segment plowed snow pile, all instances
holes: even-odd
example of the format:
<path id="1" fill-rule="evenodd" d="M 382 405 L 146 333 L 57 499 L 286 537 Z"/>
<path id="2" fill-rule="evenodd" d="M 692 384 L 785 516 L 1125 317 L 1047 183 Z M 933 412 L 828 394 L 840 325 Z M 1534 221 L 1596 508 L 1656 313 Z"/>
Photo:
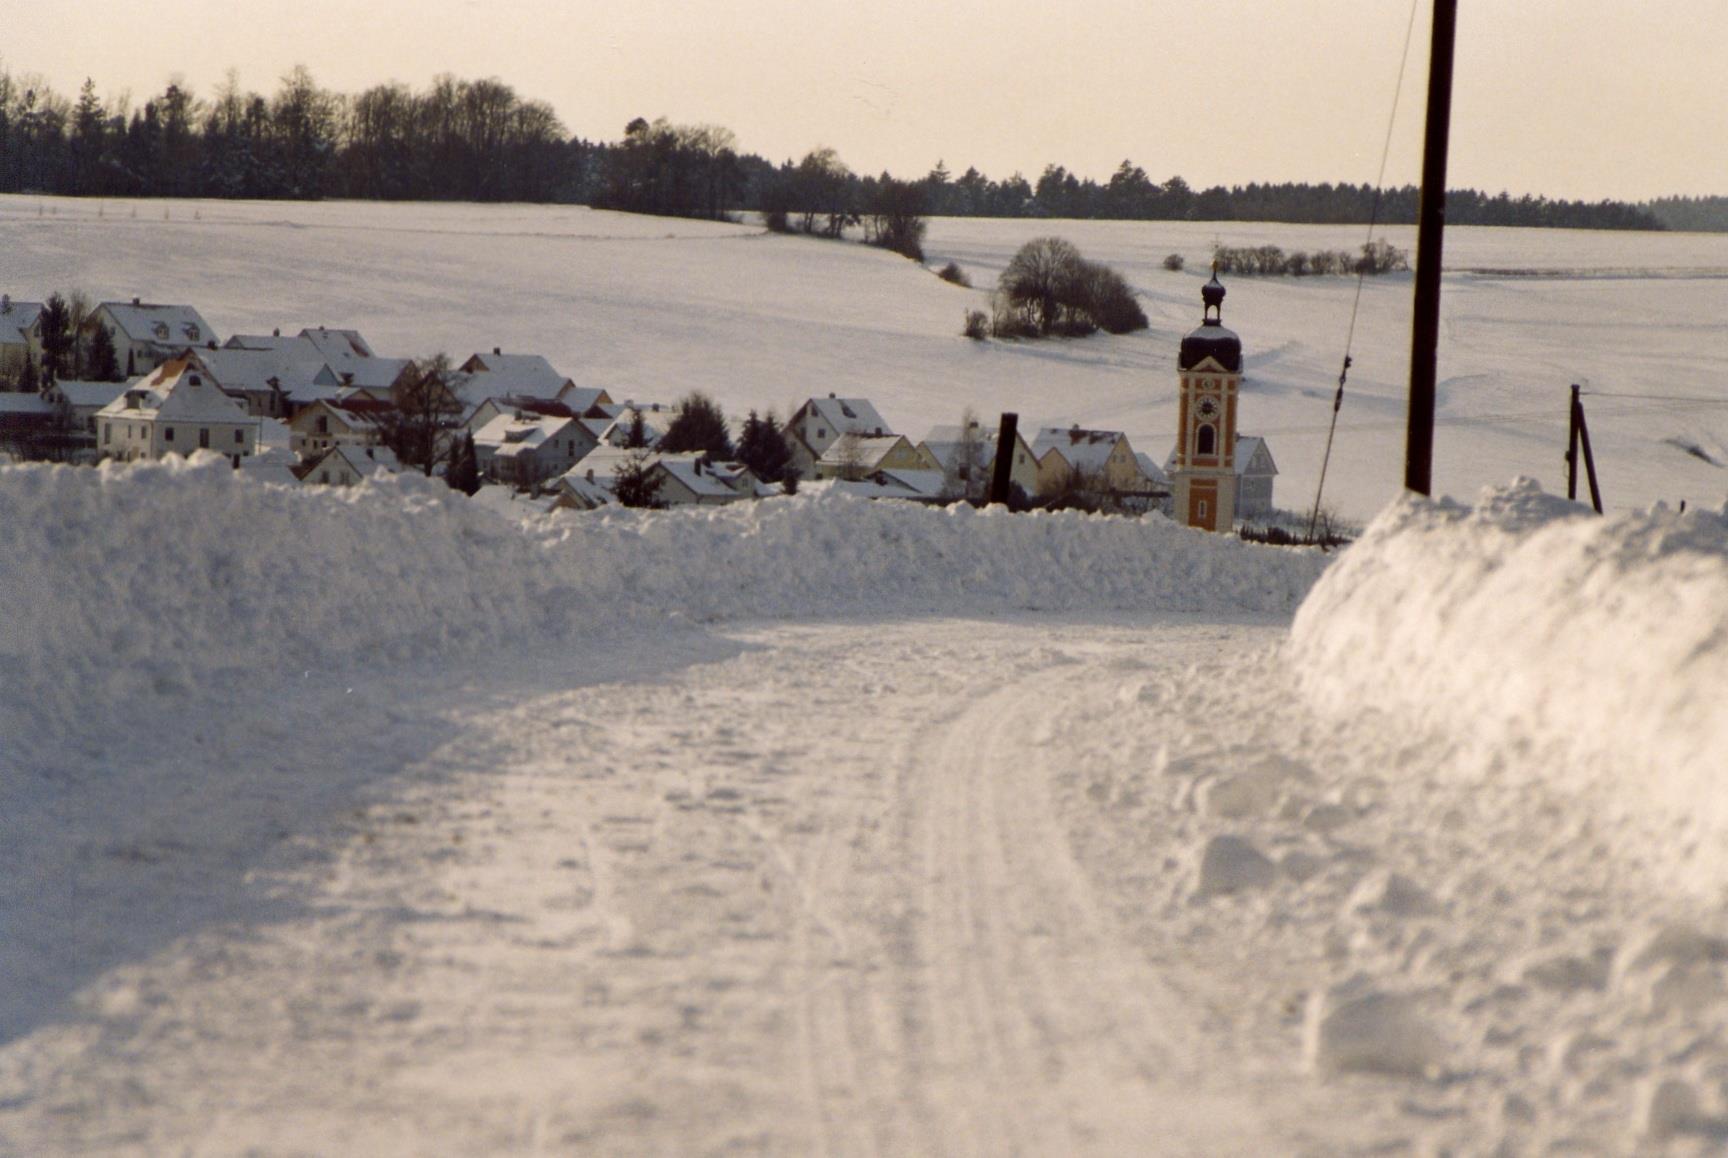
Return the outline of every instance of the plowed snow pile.
<path id="1" fill-rule="evenodd" d="M 0 502 L 10 534 L 1 564 L 0 661 L 10 686 L 11 732 L 77 729 L 107 697 L 181 689 L 221 669 L 242 669 L 253 683 L 275 673 L 321 672 L 355 657 L 425 663 L 513 641 L 576 637 L 600 643 L 672 623 L 768 618 L 984 614 L 1016 609 L 1283 612 L 1296 606 L 1326 563 L 1318 554 L 1255 547 L 1177 527 L 1159 516 L 1136 519 L 926 509 L 840 497 L 780 499 L 725 508 L 553 516 L 527 528 L 499 518 L 438 483 L 412 476 L 353 489 L 273 487 L 247 480 L 215 459 L 93 469 L 0 467 Z"/>
<path id="2" fill-rule="evenodd" d="M 1502 780 L 1537 774 L 1565 793 L 1583 796 L 1617 826 L 1632 855 L 1665 857 L 1700 889 L 1728 881 L 1728 802 L 1720 782 L 1728 760 L 1728 553 L 1728 512 L 1655 510 L 1600 518 L 1523 480 L 1487 493 L 1474 510 L 1450 502 L 1402 501 L 1385 511 L 1304 602 L 1292 628 L 1292 653 L 1308 697 L 1336 714 L 1380 711 L 1414 729 L 1447 736 L 1471 751 L 1462 766 Z"/>

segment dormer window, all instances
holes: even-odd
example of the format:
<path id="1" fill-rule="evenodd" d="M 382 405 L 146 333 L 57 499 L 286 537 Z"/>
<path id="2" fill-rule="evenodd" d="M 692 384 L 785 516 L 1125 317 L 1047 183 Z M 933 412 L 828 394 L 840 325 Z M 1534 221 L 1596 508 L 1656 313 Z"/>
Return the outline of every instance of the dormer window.
<path id="1" fill-rule="evenodd" d="M 183 332 L 186 338 L 195 342 L 201 340 L 199 327 L 195 324 L 191 323 L 186 323 L 183 327 Z"/>
<path id="2" fill-rule="evenodd" d="M 170 336 L 170 329 L 166 322 L 155 322 L 152 327 L 152 332 L 155 337 L 160 340 L 167 340 Z"/>

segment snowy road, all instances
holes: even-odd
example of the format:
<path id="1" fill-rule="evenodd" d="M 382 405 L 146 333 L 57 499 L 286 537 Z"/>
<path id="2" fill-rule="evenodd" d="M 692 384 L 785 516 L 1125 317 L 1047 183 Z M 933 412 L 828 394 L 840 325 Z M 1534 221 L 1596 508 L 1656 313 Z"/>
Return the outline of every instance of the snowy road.
<path id="1" fill-rule="evenodd" d="M 1507 1140 L 1621 1149 L 1633 1115 L 1627 1071 L 1676 1046 L 1667 1029 L 1630 1014 L 1648 994 L 1606 992 L 1604 950 L 1658 894 L 1625 865 L 1605 865 L 1573 828 L 1550 844 L 1519 848 L 1507 836 L 1535 806 L 1435 776 L 1448 757 L 1385 729 L 1344 733 L 1302 721 L 1281 673 L 1279 623 L 1174 617 L 1026 618 L 787 625 L 652 637 L 628 671 L 554 653 L 488 670 L 313 694 L 295 708 L 322 730 L 319 758 L 295 770 L 332 810 L 245 837 L 244 800 L 216 807 L 241 827 L 225 844 L 208 836 L 212 815 L 141 817 L 119 843 L 149 852 L 117 868 L 108 854 L 64 864 L 68 903 L 137 911 L 137 945 L 88 944 L 74 984 L 45 975 L 8 996 L 43 1007 L 0 1046 L 0 1151 L 11 1153 L 1199 1154 L 1324 1153 Z M 1426 1080 L 1369 1074 L 1322 1081 L 1303 1048 L 1306 994 L 1362 972 L 1426 1005 L 1380 1056 L 1396 1058 L 1427 1030 L 1447 1042 Z M 1267 853 L 1265 877 L 1221 893 L 1200 873 L 1200 852 L 1220 832 L 1247 834 Z M 1505 985 L 1507 962 L 1534 951 L 1550 980 Z M 229 706 L 223 752 L 267 710 Z M 1692 1048 L 1723 1048 L 1699 1023 Z M 208 704 L 181 723 L 212 727 Z M 241 869 L 232 845 L 259 844 Z"/>

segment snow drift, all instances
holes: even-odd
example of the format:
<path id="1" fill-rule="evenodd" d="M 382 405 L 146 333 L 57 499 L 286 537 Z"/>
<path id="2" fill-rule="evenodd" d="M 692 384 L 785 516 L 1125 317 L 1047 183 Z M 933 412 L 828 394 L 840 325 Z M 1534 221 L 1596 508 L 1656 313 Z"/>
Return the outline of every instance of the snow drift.
<path id="1" fill-rule="evenodd" d="M 1728 883 L 1728 802 L 1720 788 L 1728 762 L 1728 713 L 1721 700 L 1728 683 L 1728 512 L 1653 510 L 1598 519 L 1582 506 L 1546 494 L 1528 479 L 1506 488 L 1487 491 L 1477 508 L 1409 498 L 1391 506 L 1317 586 L 1296 615 L 1290 642 L 1299 677 L 1310 700 L 1336 714 L 1376 709 L 1472 752 L 1467 765 L 1495 776 L 1527 778 L 1547 788 L 1594 797 L 1598 815 L 1617 821 L 1634 856 L 1658 848 L 1700 888 Z"/>
<path id="2" fill-rule="evenodd" d="M 992 614 L 1010 609 L 1284 613 L 1296 607 L 1326 563 L 1311 553 L 1261 548 L 1180 528 L 1164 520 L 925 509 L 829 496 L 698 510 L 557 514 L 518 525 L 432 481 L 410 476 L 351 489 L 274 487 L 250 480 L 212 459 L 83 469 L 35 466 L 0 468 L 0 504 L 11 532 L 0 562 L 0 670 L 8 674 L 10 728 L 71 729 L 105 696 L 173 692 L 225 671 L 247 681 L 326 670 L 352 662 L 427 663 L 504 644 L 578 638 L 609 647 L 668 624 L 769 618 Z"/>

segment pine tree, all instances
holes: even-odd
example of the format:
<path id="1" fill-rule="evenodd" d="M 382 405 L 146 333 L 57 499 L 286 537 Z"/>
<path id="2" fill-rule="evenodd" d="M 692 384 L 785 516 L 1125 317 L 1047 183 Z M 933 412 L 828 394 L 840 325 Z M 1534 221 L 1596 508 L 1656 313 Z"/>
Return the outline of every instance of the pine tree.
<path id="1" fill-rule="evenodd" d="M 743 425 L 737 449 L 738 460 L 749 468 L 760 479 L 769 483 L 783 481 L 791 462 L 791 453 L 782 430 L 772 412 L 760 419 L 753 409 Z"/>
<path id="2" fill-rule="evenodd" d="M 71 329 L 71 316 L 67 301 L 58 293 L 51 294 L 39 316 L 42 351 L 42 376 L 45 382 L 50 384 L 59 380 L 65 370 L 74 339 Z"/>
<path id="3" fill-rule="evenodd" d="M 452 441 L 451 462 L 445 476 L 448 486 L 471 497 L 480 489 L 481 482 L 478 468 L 477 453 L 473 435 L 470 431 L 463 439 Z"/>
<path id="4" fill-rule="evenodd" d="M 724 414 L 718 402 L 697 390 L 683 400 L 679 414 L 670 424 L 659 445 L 660 450 L 673 453 L 697 451 L 707 453 L 714 461 L 731 461 L 735 452 L 726 428 Z"/>
<path id="5" fill-rule="evenodd" d="M 86 372 L 92 380 L 110 382 L 120 379 L 117 353 L 111 332 L 105 325 L 97 323 L 92 326 L 86 365 Z"/>
<path id="6" fill-rule="evenodd" d="M 645 452 L 639 452 L 630 456 L 614 473 L 612 490 L 619 503 L 627 507 L 653 509 L 663 509 L 665 504 L 658 495 L 658 483 L 654 476 L 654 466 Z"/>

